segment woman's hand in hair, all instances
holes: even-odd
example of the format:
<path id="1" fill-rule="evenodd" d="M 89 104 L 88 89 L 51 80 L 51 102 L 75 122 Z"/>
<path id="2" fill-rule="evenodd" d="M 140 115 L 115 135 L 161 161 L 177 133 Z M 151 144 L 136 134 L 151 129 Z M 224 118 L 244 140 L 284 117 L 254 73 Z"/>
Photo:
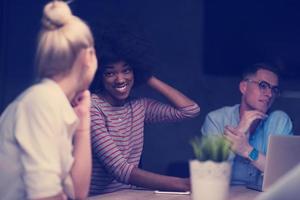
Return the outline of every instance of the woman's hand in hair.
<path id="1" fill-rule="evenodd" d="M 186 96 L 178 90 L 164 82 L 160 80 L 154 76 L 151 76 L 147 82 L 149 86 L 163 95 L 177 108 L 183 108 L 189 106 L 195 106 L 195 113 L 191 113 L 189 114 L 196 115 L 199 113 L 200 109 L 200 107 L 192 100 Z"/>
<path id="2" fill-rule="evenodd" d="M 73 108 L 78 117 L 80 122 L 78 127 L 77 130 L 89 130 L 90 128 L 90 114 L 91 96 L 89 90 L 85 90 L 85 91 L 78 93 L 73 100 L 72 103 Z"/>

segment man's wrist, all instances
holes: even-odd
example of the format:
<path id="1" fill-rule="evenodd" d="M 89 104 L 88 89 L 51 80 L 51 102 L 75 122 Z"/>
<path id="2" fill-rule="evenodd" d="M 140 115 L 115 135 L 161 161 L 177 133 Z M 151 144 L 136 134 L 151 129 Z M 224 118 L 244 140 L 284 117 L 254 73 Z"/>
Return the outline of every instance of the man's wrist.
<path id="1" fill-rule="evenodd" d="M 248 153 L 248 159 L 252 161 L 252 162 L 258 160 L 259 155 L 259 151 L 255 148 L 251 148 L 253 149 Z"/>
<path id="2" fill-rule="evenodd" d="M 248 158 L 249 153 L 252 151 L 253 147 L 249 145 L 248 145 L 244 148 L 244 152 L 243 150 L 240 155 L 244 157 L 244 158 Z"/>
<path id="3" fill-rule="evenodd" d="M 242 128 L 240 128 L 239 126 L 235 128 L 235 130 L 236 134 L 240 134 L 238 135 L 242 134 L 246 134 L 247 131 Z"/>

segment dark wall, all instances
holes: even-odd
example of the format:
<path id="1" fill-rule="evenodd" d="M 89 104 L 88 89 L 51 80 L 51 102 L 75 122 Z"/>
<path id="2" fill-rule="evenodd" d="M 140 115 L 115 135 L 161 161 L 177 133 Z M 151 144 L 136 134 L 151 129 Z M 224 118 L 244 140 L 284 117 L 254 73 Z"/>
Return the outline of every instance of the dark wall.
<path id="1" fill-rule="evenodd" d="M 237 0 L 225 1 L 218 1 L 205 1 L 205 24 L 204 28 L 205 32 L 205 57 L 204 61 L 205 65 L 204 70 L 207 74 L 215 74 L 231 76 L 240 74 L 243 67 L 262 60 L 266 60 L 274 62 L 282 68 L 282 73 L 285 78 L 300 79 L 300 60 L 298 54 L 300 47 L 300 41 L 299 39 L 300 29 L 299 23 L 300 17 L 299 11 L 300 7 L 300 1 L 263 1 L 241 1 Z"/>
<path id="2" fill-rule="evenodd" d="M 240 95 L 238 89 L 238 77 L 234 70 L 228 70 L 235 57 L 224 57 L 226 53 L 243 51 L 244 46 L 237 41 L 229 39 L 233 37 L 230 31 L 239 31 L 238 27 L 228 31 L 226 22 L 233 24 L 238 22 L 230 21 L 237 19 L 246 19 L 243 12 L 236 11 L 226 18 L 225 4 L 220 1 L 191 0 L 187 1 L 158 0 L 75 0 L 71 5 L 75 13 L 87 21 L 95 32 L 102 28 L 100 24 L 121 19 L 128 22 L 133 26 L 141 30 L 148 39 L 152 41 L 158 64 L 155 68 L 155 74 L 163 80 L 182 91 L 197 102 L 201 108 L 201 115 L 195 119 L 171 124 L 159 124 L 145 127 L 145 143 L 143 157 L 143 168 L 162 173 L 170 173 L 169 167 L 179 165 L 194 157 L 189 142 L 194 135 L 199 135 L 202 122 L 207 112 L 225 105 L 232 105 L 239 102 Z M 0 9 L 1 15 L 0 50 L 0 87 L 1 91 L 0 100 L 0 114 L 8 103 L 34 80 L 34 73 L 33 60 L 35 43 L 43 6 L 47 1 L 25 0 L 2 0 Z M 284 110 L 294 119 L 296 132 L 300 133 L 300 124 L 299 99 L 294 97 L 282 96 L 273 107 Z M 286 89 L 300 91 L 299 79 L 285 80 L 283 85 Z M 137 94 L 149 96 L 164 101 L 166 100 L 148 88 L 144 87 L 137 90 Z M 251 57 L 243 57 L 245 63 L 252 63 Z M 236 10 L 233 3 L 228 11 Z M 255 37 L 249 43 L 255 46 Z M 236 65 L 236 70 L 243 66 Z M 225 73 L 210 73 L 221 71 Z M 298 55 L 294 51 L 295 58 Z M 237 2 L 237 6 L 242 4 Z"/>
<path id="3" fill-rule="evenodd" d="M 35 1 L 31 0 L 27 1 L 17 0 L 1 0 L 1 18 L 0 49 L 1 49 L 0 56 L 0 87 L 1 91 L 0 100 L 0 114 L 7 104 L 26 87 L 33 82 L 34 74 L 33 60 L 35 48 L 37 32 L 39 27 L 39 21 L 41 16 L 43 4 L 47 1 Z"/>

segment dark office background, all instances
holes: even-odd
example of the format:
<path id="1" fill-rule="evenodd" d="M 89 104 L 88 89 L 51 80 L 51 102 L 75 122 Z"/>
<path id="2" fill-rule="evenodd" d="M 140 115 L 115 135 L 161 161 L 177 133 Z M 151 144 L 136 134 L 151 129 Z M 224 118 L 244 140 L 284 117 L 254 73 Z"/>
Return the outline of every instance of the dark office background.
<path id="1" fill-rule="evenodd" d="M 273 108 L 285 110 L 293 119 L 296 133 L 300 133 L 299 93 L 300 89 L 300 26 L 300 2 L 294 0 L 254 1 L 192 0 L 184 1 L 164 0 L 75 0 L 71 5 L 75 13 L 87 21 L 95 32 L 100 31 L 102 22 L 106 24 L 120 20 L 129 24 L 151 41 L 157 60 L 154 73 L 160 78 L 182 91 L 201 105 L 201 115 L 195 119 L 173 124 L 159 124 L 146 128 L 142 168 L 161 173 L 186 173 L 182 171 L 177 171 L 176 167 L 194 157 L 189 142 L 192 137 L 200 134 L 201 125 L 207 112 L 225 105 L 232 105 L 238 102 L 240 97 L 237 85 L 242 68 L 256 62 L 265 60 L 274 62 L 280 66 L 283 71 L 283 77 L 282 86 L 285 91 L 275 104 Z M 0 97 L 0 113 L 17 95 L 34 81 L 34 71 L 33 62 L 35 43 L 43 6 L 48 0 L 0 0 Z M 137 94 L 149 96 L 165 101 L 161 96 L 146 87 L 137 90 Z"/>

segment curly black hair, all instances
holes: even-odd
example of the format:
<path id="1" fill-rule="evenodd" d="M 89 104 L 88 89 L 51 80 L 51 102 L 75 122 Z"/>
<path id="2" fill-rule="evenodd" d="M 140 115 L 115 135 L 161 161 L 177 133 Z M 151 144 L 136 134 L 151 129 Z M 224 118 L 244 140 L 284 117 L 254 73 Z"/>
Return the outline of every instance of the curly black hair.
<path id="1" fill-rule="evenodd" d="M 109 64 L 115 63 L 120 61 L 124 61 L 132 67 L 134 75 L 135 81 L 134 87 L 143 84 L 151 76 L 153 67 L 157 64 L 154 56 L 154 52 L 152 47 L 149 41 L 144 37 L 137 30 L 133 30 L 128 24 L 122 23 L 112 23 L 106 27 L 101 27 L 101 30 L 95 31 L 96 45 L 96 49 L 97 57 L 99 61 L 99 66 L 97 71 L 93 82 L 91 87 L 93 92 L 101 91 L 104 89 L 103 86 L 102 76 L 106 66 Z"/>

